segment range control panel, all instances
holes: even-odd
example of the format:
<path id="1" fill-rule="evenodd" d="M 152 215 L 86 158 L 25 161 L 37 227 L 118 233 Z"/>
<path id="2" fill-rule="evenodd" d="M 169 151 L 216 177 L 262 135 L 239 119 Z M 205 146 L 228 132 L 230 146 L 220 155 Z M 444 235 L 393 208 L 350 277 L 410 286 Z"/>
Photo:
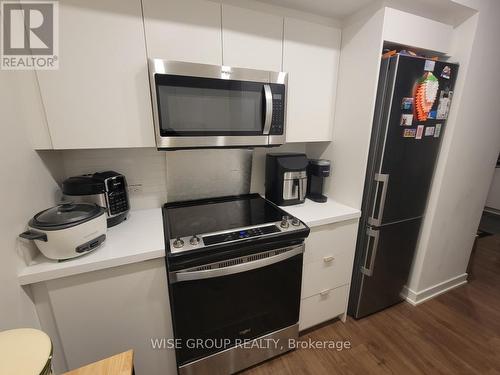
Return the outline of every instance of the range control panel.
<path id="1" fill-rule="evenodd" d="M 278 222 L 265 224 L 263 225 L 244 228 L 238 228 L 237 230 L 223 231 L 214 233 L 202 234 L 170 239 L 170 252 L 175 253 L 191 250 L 200 249 L 204 247 L 225 243 L 240 241 L 253 238 L 263 237 L 278 233 L 289 232 L 306 228 L 306 227 L 299 219 L 288 216 L 283 216 L 282 220 Z"/>
<path id="2" fill-rule="evenodd" d="M 281 231 L 276 225 L 271 225 L 273 226 L 260 227 L 244 230 L 240 230 L 232 232 L 220 234 L 215 235 L 203 236 L 203 240 L 206 245 L 210 245 L 243 239 L 251 237 L 261 236 L 267 234 L 276 233 Z"/>

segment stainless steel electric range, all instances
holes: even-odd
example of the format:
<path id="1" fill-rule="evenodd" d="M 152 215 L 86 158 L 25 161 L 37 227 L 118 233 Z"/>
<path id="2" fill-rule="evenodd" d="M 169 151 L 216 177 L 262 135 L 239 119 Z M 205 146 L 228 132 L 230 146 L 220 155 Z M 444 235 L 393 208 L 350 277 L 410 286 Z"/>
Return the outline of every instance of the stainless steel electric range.
<path id="1" fill-rule="evenodd" d="M 231 374 L 290 350 L 298 336 L 298 328 L 304 243 L 310 229 L 301 221 L 292 217 L 275 205 L 256 194 L 172 203 L 167 203 L 163 209 L 167 254 L 167 266 L 171 309 L 174 334 L 176 341 L 176 355 L 179 374 Z"/>

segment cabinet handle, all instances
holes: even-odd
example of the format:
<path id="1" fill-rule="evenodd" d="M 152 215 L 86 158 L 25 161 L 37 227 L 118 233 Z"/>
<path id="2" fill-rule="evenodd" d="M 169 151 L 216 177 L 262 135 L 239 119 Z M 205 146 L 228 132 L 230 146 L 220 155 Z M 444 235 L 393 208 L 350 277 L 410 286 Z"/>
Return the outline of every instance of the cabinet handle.
<path id="1" fill-rule="evenodd" d="M 329 295 L 330 291 L 330 289 L 327 289 L 320 292 L 321 297 L 322 296 L 326 296 Z"/>
<path id="2" fill-rule="evenodd" d="M 333 261 L 335 258 L 332 256 L 327 256 L 323 258 L 323 259 L 325 263 L 329 263 Z"/>

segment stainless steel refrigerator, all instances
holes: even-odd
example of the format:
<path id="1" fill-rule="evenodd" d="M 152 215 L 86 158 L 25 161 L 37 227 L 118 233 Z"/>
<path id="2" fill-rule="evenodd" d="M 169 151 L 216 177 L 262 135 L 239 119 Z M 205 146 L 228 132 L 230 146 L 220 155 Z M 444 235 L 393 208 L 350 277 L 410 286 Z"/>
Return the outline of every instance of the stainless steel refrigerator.
<path id="1" fill-rule="evenodd" d="M 376 104 L 363 197 L 362 212 L 358 234 L 348 313 L 352 316 L 360 318 L 402 301 L 401 292 L 407 282 L 426 206 L 427 200 L 452 98 L 459 65 L 398 54 L 388 58 L 382 58 Z"/>

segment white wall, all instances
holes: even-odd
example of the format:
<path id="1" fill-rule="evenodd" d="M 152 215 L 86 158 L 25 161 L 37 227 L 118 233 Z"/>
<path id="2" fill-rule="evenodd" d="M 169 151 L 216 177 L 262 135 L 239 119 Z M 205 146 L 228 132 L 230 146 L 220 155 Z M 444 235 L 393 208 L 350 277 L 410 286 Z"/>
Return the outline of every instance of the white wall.
<path id="1" fill-rule="evenodd" d="M 459 29 L 454 50 L 459 61 L 463 62 L 458 75 L 462 82 L 457 82 L 456 93 L 434 179 L 426 215 L 410 280 L 408 286 L 414 303 L 429 295 L 429 291 L 438 292 L 442 286 L 452 286 L 463 281 L 472 246 L 494 169 L 500 143 L 500 107 L 498 103 L 498 87 L 500 87 L 500 52 L 497 47 L 500 30 L 498 19 L 500 12 L 500 1 L 484 1 L 477 20 L 477 29 L 468 67 L 466 63 L 468 51 L 461 46 L 466 46 L 473 29 L 473 19 Z"/>
<path id="2" fill-rule="evenodd" d="M 25 125 L 33 118 L 32 112 L 37 105 L 27 99 L 32 97 L 26 94 L 27 87 L 33 87 L 34 72 L 12 72 L 0 71 L 0 106 L 1 120 L 0 155 L 0 173 L 2 180 L 0 187 L 0 205 L 1 209 L 0 220 L 0 331 L 5 329 L 21 327 L 38 327 L 39 325 L 34 307 L 30 299 L 22 288 L 17 284 L 17 271 L 23 260 L 21 255 L 21 242 L 16 236 L 24 230 L 29 219 L 37 212 L 53 205 L 56 184 L 37 153 L 33 150 L 25 130 Z"/>
<path id="3" fill-rule="evenodd" d="M 453 35 L 453 27 L 449 25 L 409 13 L 392 8 L 386 7 L 385 10 L 384 33 L 383 37 L 385 42 L 392 42 L 433 51 L 437 51 L 447 54 L 450 52 L 452 33 Z"/>
<path id="4" fill-rule="evenodd" d="M 346 22 L 346 26 L 342 30 L 342 39 L 337 91 L 336 109 L 333 134 L 333 142 L 329 144 L 321 143 L 307 145 L 307 152 L 310 157 L 320 157 L 332 160 L 332 176 L 325 181 L 325 191 L 328 196 L 342 203 L 359 209 L 361 205 L 374 109 L 379 71 L 384 19 L 384 8 L 381 9 L 365 9 Z"/>

